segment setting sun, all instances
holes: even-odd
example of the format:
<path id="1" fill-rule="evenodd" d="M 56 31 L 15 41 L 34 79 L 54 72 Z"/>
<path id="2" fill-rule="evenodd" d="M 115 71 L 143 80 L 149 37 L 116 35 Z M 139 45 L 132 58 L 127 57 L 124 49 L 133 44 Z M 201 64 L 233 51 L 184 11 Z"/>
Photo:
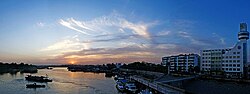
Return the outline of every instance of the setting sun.
<path id="1" fill-rule="evenodd" d="M 69 63 L 73 64 L 76 62 L 72 61 Z"/>

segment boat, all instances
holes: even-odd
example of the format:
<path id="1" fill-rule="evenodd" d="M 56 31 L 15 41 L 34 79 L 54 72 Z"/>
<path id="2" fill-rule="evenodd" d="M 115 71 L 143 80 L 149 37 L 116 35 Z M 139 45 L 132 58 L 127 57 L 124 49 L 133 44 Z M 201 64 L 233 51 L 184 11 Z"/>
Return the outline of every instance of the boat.
<path id="1" fill-rule="evenodd" d="M 124 77 L 115 77 L 115 79 L 114 77 L 115 81 L 126 80 Z"/>
<path id="2" fill-rule="evenodd" d="M 118 91 L 123 92 L 125 89 L 125 87 L 123 83 L 121 82 L 117 82 L 116 87 Z"/>
<path id="3" fill-rule="evenodd" d="M 26 87 L 27 88 L 45 88 L 45 85 L 39 85 L 35 83 L 31 84 L 27 84 Z"/>
<path id="4" fill-rule="evenodd" d="M 47 67 L 47 69 L 52 70 L 54 68 L 50 67 Z"/>
<path id="5" fill-rule="evenodd" d="M 137 94 L 153 94 L 152 91 L 148 90 L 150 89 L 144 89 L 146 90 L 142 90 Z"/>
<path id="6" fill-rule="evenodd" d="M 127 82 L 125 85 L 126 92 L 127 91 L 133 93 L 135 93 L 137 90 L 135 83 L 131 82 Z"/>
<path id="7" fill-rule="evenodd" d="M 32 81 L 39 82 L 52 82 L 52 79 L 47 78 L 49 77 L 41 76 L 36 76 L 28 75 L 24 78 L 28 81 Z"/>

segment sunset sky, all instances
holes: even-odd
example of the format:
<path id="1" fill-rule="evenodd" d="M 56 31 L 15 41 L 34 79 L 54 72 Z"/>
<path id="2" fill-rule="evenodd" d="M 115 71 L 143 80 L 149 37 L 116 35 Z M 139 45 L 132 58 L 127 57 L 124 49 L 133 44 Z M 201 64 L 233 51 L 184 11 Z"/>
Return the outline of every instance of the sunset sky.
<path id="1" fill-rule="evenodd" d="M 174 55 L 182 53 L 199 53 L 200 49 L 225 48 L 232 47 L 237 41 L 237 34 L 239 30 L 239 22 L 246 22 L 250 26 L 250 0 L 0 0 L 0 61 L 5 62 L 22 62 L 36 64 L 66 64 L 73 62 L 76 64 L 97 64 L 121 62 L 126 63 L 136 61 L 144 61 L 156 63 L 160 63 L 162 56 Z"/>

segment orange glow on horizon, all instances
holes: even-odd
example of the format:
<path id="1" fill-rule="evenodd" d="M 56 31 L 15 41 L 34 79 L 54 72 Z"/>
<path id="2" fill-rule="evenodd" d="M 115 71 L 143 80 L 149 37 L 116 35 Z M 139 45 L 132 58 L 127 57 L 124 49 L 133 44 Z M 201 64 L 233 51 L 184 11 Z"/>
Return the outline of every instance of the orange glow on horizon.
<path id="1" fill-rule="evenodd" d="M 75 64 L 75 61 L 71 61 L 70 64 Z"/>

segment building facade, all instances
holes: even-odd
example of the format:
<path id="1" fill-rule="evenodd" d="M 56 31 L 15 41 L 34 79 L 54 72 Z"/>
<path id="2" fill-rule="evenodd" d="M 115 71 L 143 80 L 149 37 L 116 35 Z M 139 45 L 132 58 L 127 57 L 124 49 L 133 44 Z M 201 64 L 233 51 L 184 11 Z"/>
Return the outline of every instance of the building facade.
<path id="1" fill-rule="evenodd" d="M 201 62 L 200 67 L 202 72 L 207 73 L 217 74 L 219 71 L 226 75 L 230 77 L 243 77 L 246 70 L 247 64 L 247 41 L 249 38 L 249 33 L 247 30 L 247 24 L 245 23 L 240 23 L 240 31 L 238 34 L 238 42 L 233 46 L 235 47 L 224 49 L 217 49 L 201 50 Z"/>
<path id="2" fill-rule="evenodd" d="M 192 69 L 196 66 L 198 66 L 199 56 L 198 54 L 179 54 L 181 55 L 172 56 L 162 57 L 162 63 L 160 63 L 164 66 L 168 66 L 170 72 L 190 72 L 190 69 Z"/>

